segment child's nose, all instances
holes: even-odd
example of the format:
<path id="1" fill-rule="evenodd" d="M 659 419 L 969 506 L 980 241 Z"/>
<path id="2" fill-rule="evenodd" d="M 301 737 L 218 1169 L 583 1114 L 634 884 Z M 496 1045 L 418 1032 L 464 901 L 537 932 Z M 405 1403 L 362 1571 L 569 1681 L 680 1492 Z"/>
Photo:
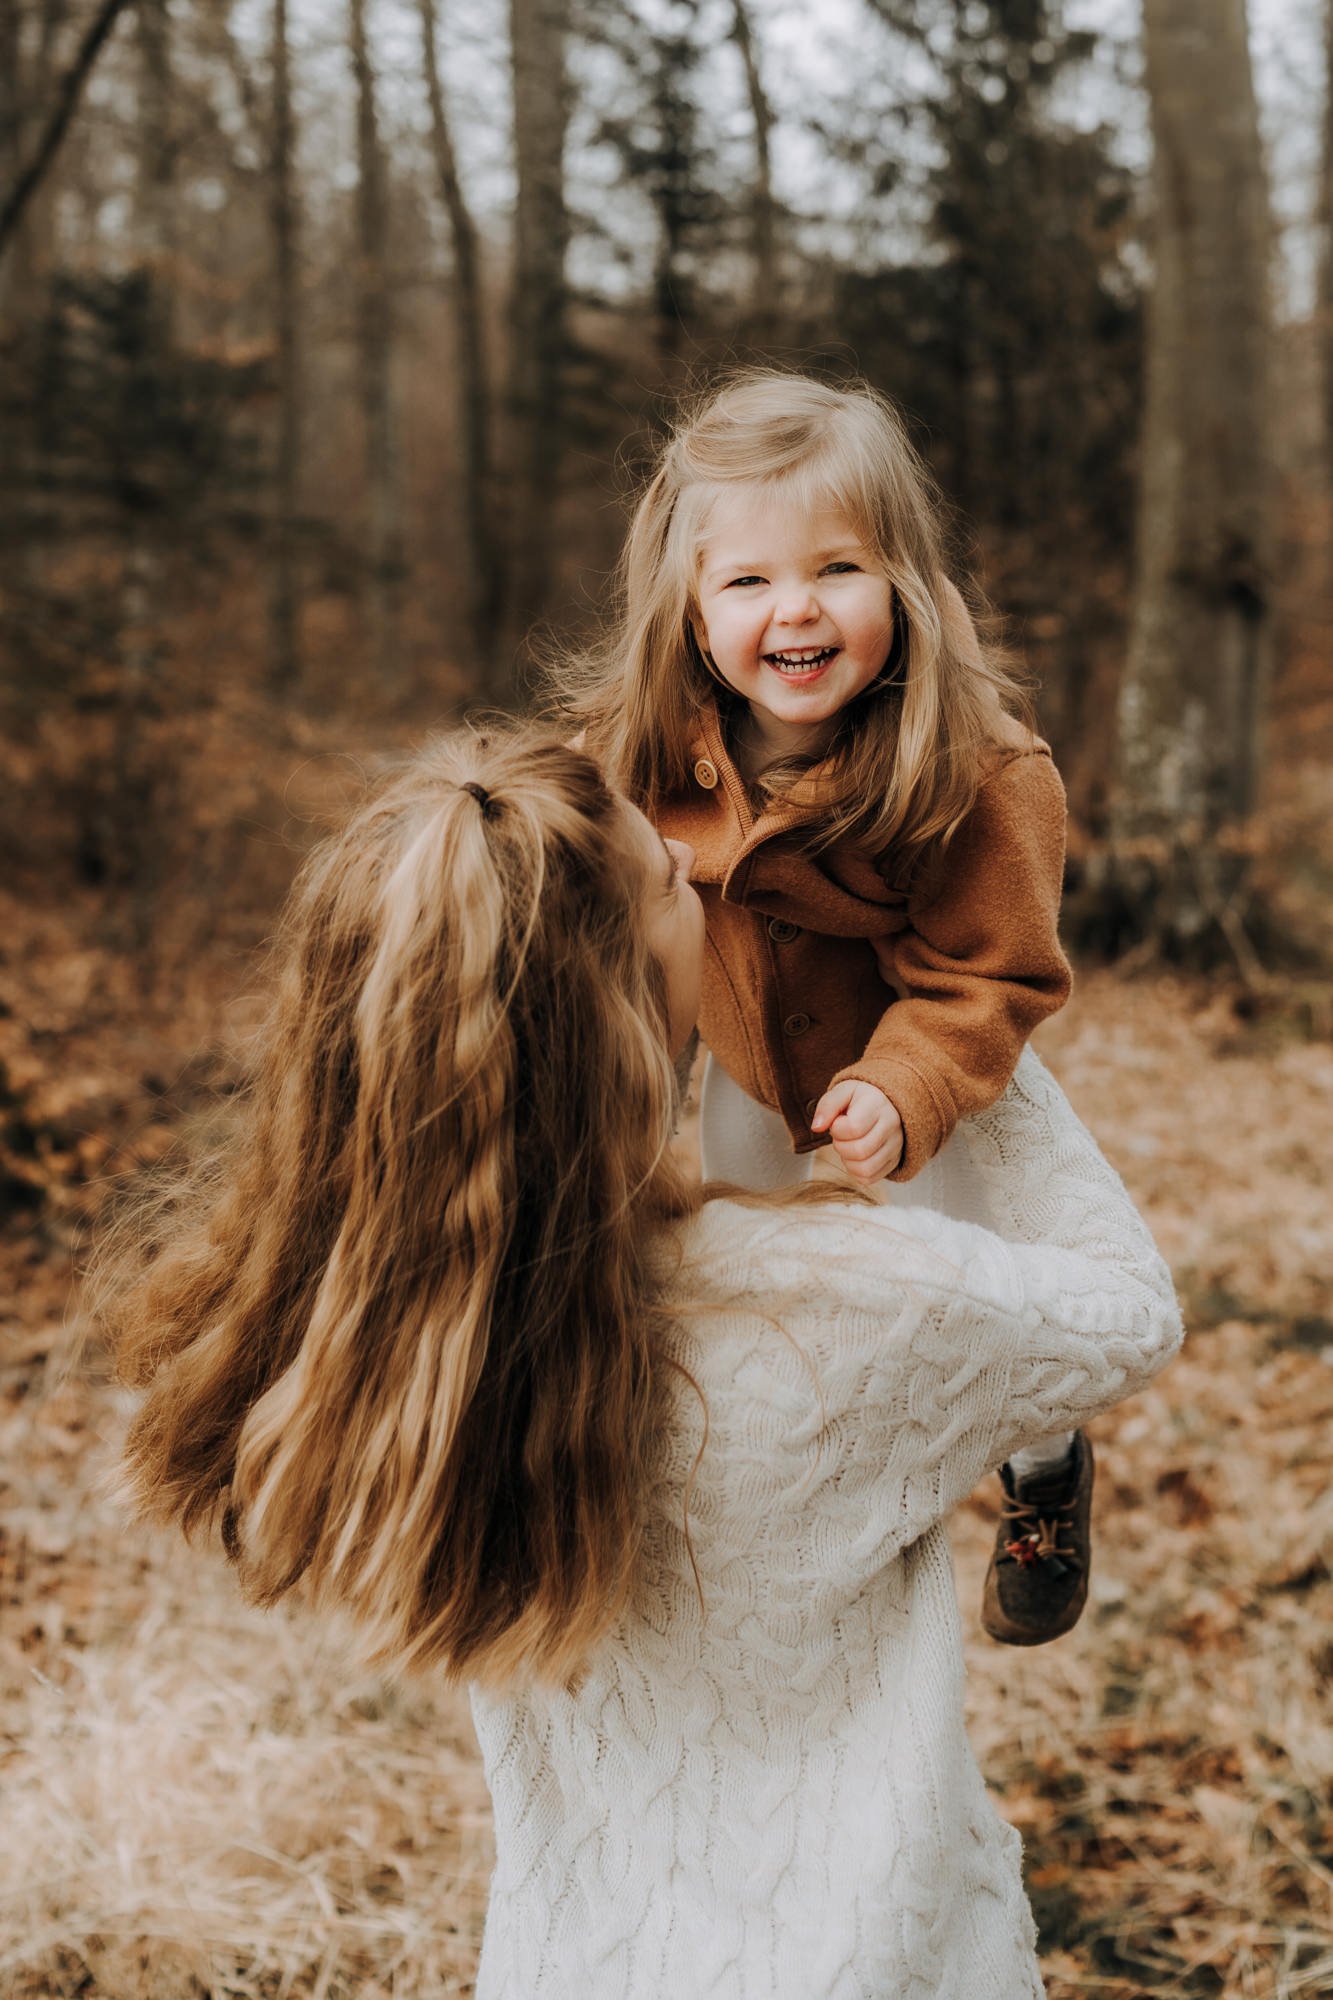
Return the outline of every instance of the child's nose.
<path id="1" fill-rule="evenodd" d="M 809 622 L 819 615 L 819 607 L 814 590 L 808 584 L 792 587 L 779 598 L 776 610 L 777 623 L 798 624 Z"/>

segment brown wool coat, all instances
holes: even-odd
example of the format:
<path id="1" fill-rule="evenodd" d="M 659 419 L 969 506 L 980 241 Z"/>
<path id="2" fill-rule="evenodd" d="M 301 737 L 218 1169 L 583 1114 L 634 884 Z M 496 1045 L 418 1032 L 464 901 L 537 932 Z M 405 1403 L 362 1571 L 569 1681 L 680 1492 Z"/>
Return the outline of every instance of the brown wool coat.
<path id="1" fill-rule="evenodd" d="M 694 877 L 708 920 L 699 1031 L 716 1058 L 748 1094 L 782 1114 L 798 1153 L 829 1142 L 808 1128 L 818 1100 L 833 1082 L 865 1079 L 883 1090 L 902 1116 L 906 1145 L 891 1180 L 908 1181 L 939 1151 L 960 1118 L 995 1102 L 1007 1086 L 1026 1038 L 1068 997 L 1072 975 L 1056 935 L 1066 833 L 1064 791 L 1046 744 L 1015 726 L 981 786 L 975 805 L 938 862 L 899 887 L 886 864 L 846 840 L 817 855 L 801 854 L 795 831 L 806 822 L 800 786 L 756 817 L 725 743 L 718 710 L 711 704 L 701 715 L 691 747 L 692 780 L 657 811 L 659 829 L 695 848 Z"/>

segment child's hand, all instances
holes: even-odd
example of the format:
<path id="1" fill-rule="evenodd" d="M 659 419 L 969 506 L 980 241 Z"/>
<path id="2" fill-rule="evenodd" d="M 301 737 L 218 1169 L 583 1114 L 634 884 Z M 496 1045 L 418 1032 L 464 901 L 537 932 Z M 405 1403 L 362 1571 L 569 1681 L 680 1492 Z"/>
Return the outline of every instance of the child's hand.
<path id="1" fill-rule="evenodd" d="M 902 1156 L 905 1136 L 899 1112 L 882 1090 L 866 1081 L 848 1081 L 830 1088 L 819 1101 L 811 1125 L 812 1132 L 827 1131 L 844 1166 L 854 1180 L 869 1183 L 893 1171 Z"/>

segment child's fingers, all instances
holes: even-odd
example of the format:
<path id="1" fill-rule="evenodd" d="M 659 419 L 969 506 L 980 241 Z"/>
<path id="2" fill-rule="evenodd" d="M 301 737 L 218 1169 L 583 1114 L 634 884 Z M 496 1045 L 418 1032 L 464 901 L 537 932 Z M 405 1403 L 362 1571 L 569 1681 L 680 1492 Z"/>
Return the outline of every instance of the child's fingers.
<path id="1" fill-rule="evenodd" d="M 851 1159 L 840 1153 L 846 1171 L 851 1178 L 859 1183 L 866 1184 L 881 1179 L 896 1167 L 901 1156 L 902 1146 L 900 1137 L 896 1137 L 889 1142 L 879 1146 L 864 1159 Z"/>
<path id="2" fill-rule="evenodd" d="M 878 1164 L 883 1152 L 882 1148 L 862 1158 L 853 1158 L 840 1152 L 840 1156 L 844 1169 L 850 1178 L 859 1182 L 867 1182 L 877 1177 Z"/>
<path id="3" fill-rule="evenodd" d="M 859 1179 L 876 1179 L 897 1165 L 902 1153 L 903 1135 L 901 1121 L 896 1114 L 877 1118 L 869 1132 L 859 1138 L 841 1140 L 836 1126 L 831 1134 L 836 1150 L 847 1169 Z"/>
<path id="4" fill-rule="evenodd" d="M 865 1157 L 868 1152 L 901 1141 L 902 1129 L 901 1120 L 895 1109 L 881 1098 L 878 1105 L 867 1104 L 857 1107 L 836 1122 L 830 1134 L 836 1144 L 843 1140 L 857 1142 L 859 1149 L 854 1156 Z"/>
<path id="5" fill-rule="evenodd" d="M 835 1147 L 842 1157 L 864 1158 L 886 1142 L 886 1136 L 878 1121 L 873 1118 L 866 1122 L 858 1122 L 851 1116 L 844 1116 L 836 1121 L 830 1132 Z"/>
<path id="6" fill-rule="evenodd" d="M 876 1123 L 887 1115 L 897 1117 L 884 1094 L 875 1086 L 854 1080 L 830 1089 L 821 1101 L 816 1113 L 836 1105 L 834 1116 L 829 1122 L 831 1136 L 834 1121 L 841 1125 L 843 1136 L 863 1138 L 872 1131 Z"/>
<path id="7" fill-rule="evenodd" d="M 857 1089 L 855 1082 L 847 1082 L 831 1088 L 820 1098 L 811 1121 L 811 1130 L 817 1132 L 828 1130 L 835 1120 L 845 1112 Z"/>

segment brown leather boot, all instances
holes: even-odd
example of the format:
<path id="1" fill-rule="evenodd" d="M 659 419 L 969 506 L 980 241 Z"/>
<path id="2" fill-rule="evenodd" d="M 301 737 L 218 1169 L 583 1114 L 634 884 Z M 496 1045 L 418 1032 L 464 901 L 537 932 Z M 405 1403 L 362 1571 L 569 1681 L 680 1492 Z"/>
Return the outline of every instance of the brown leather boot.
<path id="1" fill-rule="evenodd" d="M 1037 1645 L 1064 1634 L 1076 1624 L 1086 1601 L 1090 1560 L 1090 1514 L 1094 1464 L 1090 1441 L 1082 1431 L 1075 1432 L 1068 1461 L 1017 1481 L 1007 1463 L 1000 1471 L 1005 1498 L 985 1583 L 982 1610 L 982 1626 L 993 1639 L 1009 1645 Z"/>

